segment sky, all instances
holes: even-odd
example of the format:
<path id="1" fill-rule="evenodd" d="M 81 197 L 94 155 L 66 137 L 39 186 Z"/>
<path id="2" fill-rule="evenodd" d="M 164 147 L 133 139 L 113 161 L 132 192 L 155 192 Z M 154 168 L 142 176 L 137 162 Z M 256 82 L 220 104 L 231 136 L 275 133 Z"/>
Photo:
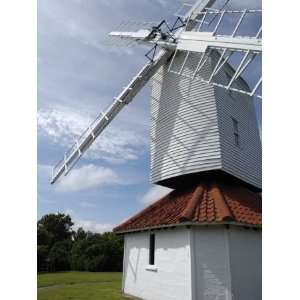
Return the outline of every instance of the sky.
<path id="1" fill-rule="evenodd" d="M 116 48 L 105 45 L 107 34 L 115 29 L 123 20 L 158 22 L 164 19 L 171 20 L 175 12 L 180 8 L 181 0 L 38 0 L 38 110 L 37 114 L 38 130 L 38 218 L 47 213 L 61 212 L 70 214 L 76 227 L 82 227 L 87 230 L 101 232 L 109 230 L 137 212 L 147 205 L 170 191 L 166 188 L 151 185 L 149 181 L 150 163 L 149 147 L 150 143 L 150 87 L 149 83 L 136 97 L 131 105 L 126 106 L 79 162 L 70 174 L 54 185 L 50 184 L 51 169 L 62 157 L 64 153 L 87 127 L 92 120 L 111 103 L 113 99 L 147 61 L 144 55 L 147 49 L 138 47 Z M 256 106 L 260 120 L 261 108 L 259 102 Z"/>

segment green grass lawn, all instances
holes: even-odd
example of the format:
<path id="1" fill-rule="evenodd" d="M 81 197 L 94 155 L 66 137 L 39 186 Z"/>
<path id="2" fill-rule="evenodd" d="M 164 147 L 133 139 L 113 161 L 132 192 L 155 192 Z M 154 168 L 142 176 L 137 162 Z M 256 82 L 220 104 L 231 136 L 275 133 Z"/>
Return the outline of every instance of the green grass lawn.
<path id="1" fill-rule="evenodd" d="M 38 300 L 112 300 L 121 300 L 128 299 L 121 295 L 121 287 L 122 273 L 103 273 L 81 272 L 58 272 L 60 273 L 38 274 Z"/>

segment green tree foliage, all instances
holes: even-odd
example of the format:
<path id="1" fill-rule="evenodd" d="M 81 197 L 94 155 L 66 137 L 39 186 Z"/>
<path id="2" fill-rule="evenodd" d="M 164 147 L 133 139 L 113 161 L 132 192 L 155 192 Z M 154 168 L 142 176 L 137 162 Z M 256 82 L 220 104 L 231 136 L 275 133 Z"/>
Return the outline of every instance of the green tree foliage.
<path id="1" fill-rule="evenodd" d="M 97 271 L 122 271 L 123 251 L 123 238 L 112 233 L 95 234 L 88 232 L 85 239 L 79 240 L 73 244 L 72 253 L 71 255 L 72 259 L 72 267 L 74 270 Z"/>
<path id="2" fill-rule="evenodd" d="M 72 229 L 71 229 L 74 224 L 72 221 L 70 216 L 64 214 L 59 213 L 55 214 L 48 214 L 44 216 L 39 220 L 37 225 L 38 229 L 47 231 L 53 238 L 53 242 L 62 241 L 73 238 L 72 237 Z"/>
<path id="3" fill-rule="evenodd" d="M 49 247 L 46 245 L 38 245 L 37 248 L 37 261 L 38 271 L 48 271 L 48 263 Z"/>
<path id="4" fill-rule="evenodd" d="M 72 241 L 70 240 L 66 240 L 64 241 L 59 241 L 54 244 L 51 249 L 48 256 L 49 260 L 49 269 L 54 272 L 57 271 L 61 271 L 70 270 L 71 268 L 71 259 L 70 254 L 72 247 Z"/>
<path id="5" fill-rule="evenodd" d="M 122 271 L 123 251 L 123 237 L 115 235 L 114 233 L 109 232 L 102 234 L 87 232 L 80 228 L 75 231 L 72 230 L 73 223 L 69 215 L 61 214 L 50 214 L 42 217 L 38 222 L 37 232 L 38 236 L 38 271 L 43 271 L 46 269 L 52 271 L 77 270 L 80 271 Z"/>
<path id="6" fill-rule="evenodd" d="M 84 240 L 86 239 L 88 234 L 84 231 L 82 227 L 80 227 L 73 233 L 74 239 L 75 241 Z"/>
<path id="7" fill-rule="evenodd" d="M 49 232 L 44 228 L 42 226 L 38 226 L 37 233 L 37 244 L 40 245 L 50 245 L 54 239 L 54 238 L 53 234 Z"/>
<path id="8" fill-rule="evenodd" d="M 90 243 L 86 240 L 80 240 L 76 242 L 73 245 L 71 253 L 71 265 L 73 270 L 84 271 L 85 269 L 85 262 L 86 258 L 85 255 L 85 251 L 88 246 L 88 243 Z"/>

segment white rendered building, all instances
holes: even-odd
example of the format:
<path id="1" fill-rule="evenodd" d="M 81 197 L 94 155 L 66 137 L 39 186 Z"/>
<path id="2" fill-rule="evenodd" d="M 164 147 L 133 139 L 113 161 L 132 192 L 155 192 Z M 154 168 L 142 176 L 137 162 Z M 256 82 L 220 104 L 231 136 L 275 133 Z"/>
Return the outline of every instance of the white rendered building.
<path id="1" fill-rule="evenodd" d="M 123 274 L 123 293 L 129 295 L 148 300 L 210 300 L 214 299 L 223 300 L 256 300 L 261 299 L 261 199 L 256 193 L 234 183 L 211 182 L 207 180 L 193 187 L 181 190 L 175 190 L 116 228 L 114 231 L 125 235 Z"/>

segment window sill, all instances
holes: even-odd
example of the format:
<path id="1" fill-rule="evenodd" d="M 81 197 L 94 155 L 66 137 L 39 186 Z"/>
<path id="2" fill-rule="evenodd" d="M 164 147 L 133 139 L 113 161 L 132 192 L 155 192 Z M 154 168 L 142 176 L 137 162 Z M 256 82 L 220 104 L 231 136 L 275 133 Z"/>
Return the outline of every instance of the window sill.
<path id="1" fill-rule="evenodd" d="M 154 265 L 147 265 L 146 268 L 147 271 L 150 271 L 157 272 L 158 268 Z"/>

